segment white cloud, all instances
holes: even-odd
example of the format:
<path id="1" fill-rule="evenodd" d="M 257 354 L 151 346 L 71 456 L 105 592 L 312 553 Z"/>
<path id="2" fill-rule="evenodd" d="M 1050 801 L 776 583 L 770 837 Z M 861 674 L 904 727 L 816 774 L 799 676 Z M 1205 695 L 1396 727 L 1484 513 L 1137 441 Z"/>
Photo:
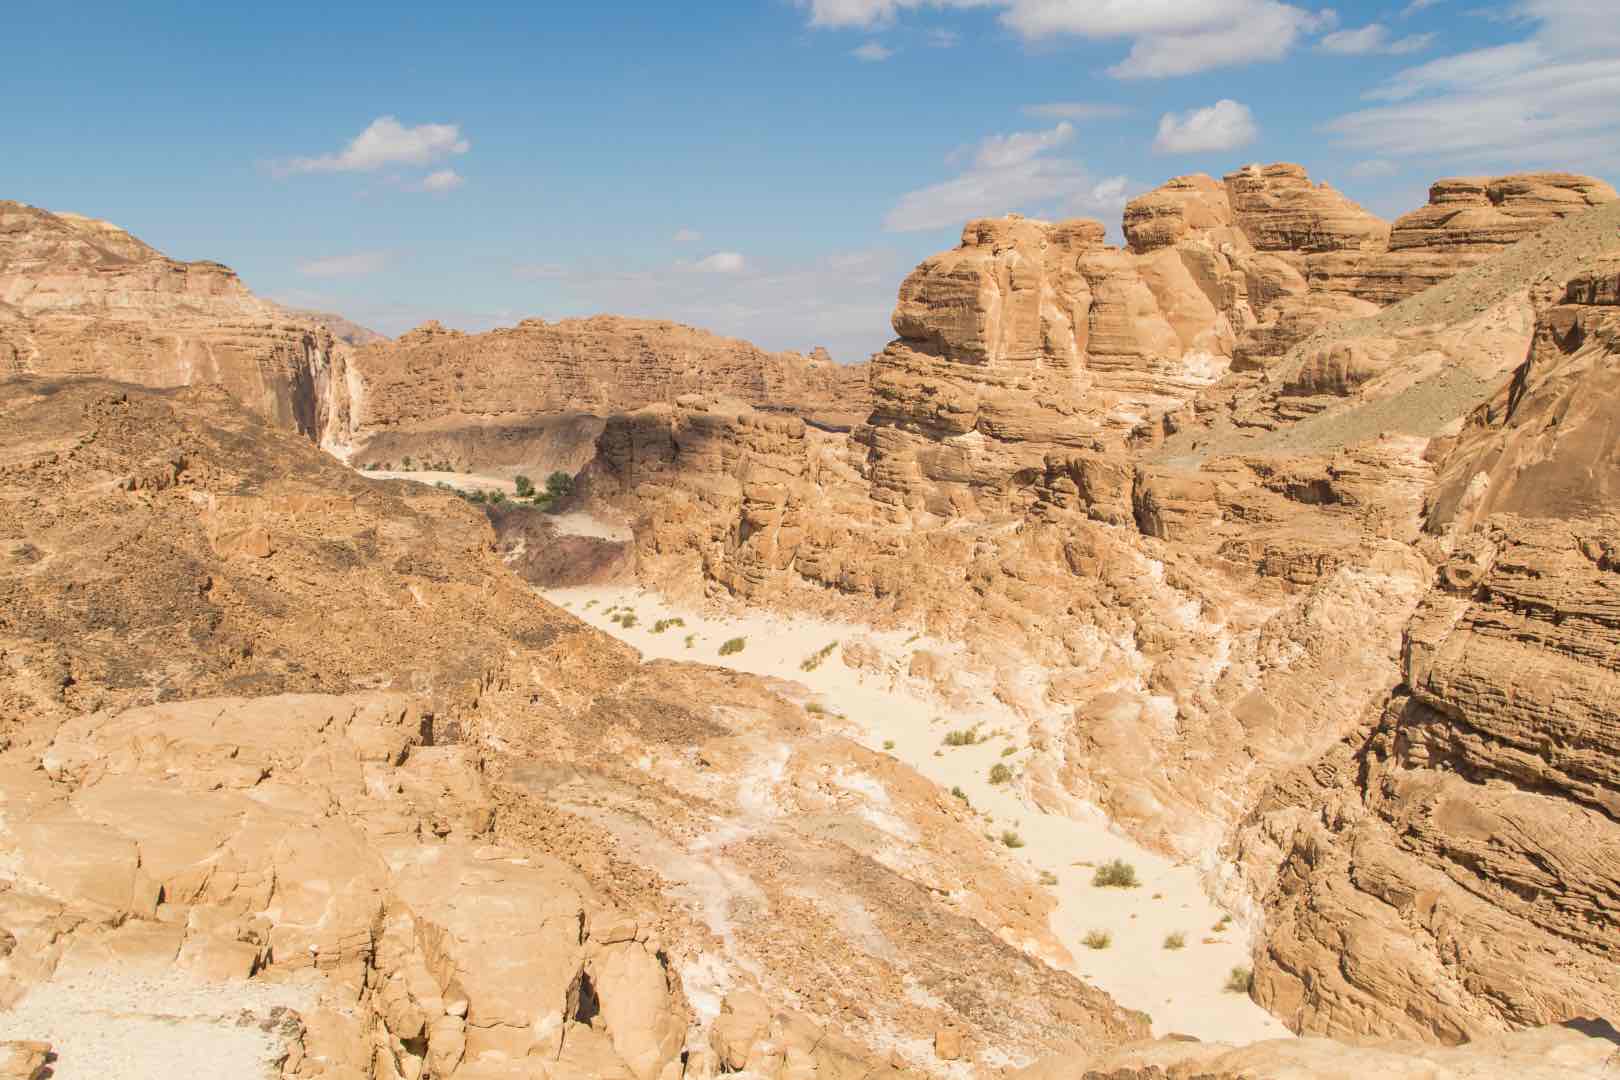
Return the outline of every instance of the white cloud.
<path id="1" fill-rule="evenodd" d="M 894 51 L 875 41 L 869 41 L 850 51 L 850 55 L 865 62 L 882 62 L 894 56 Z"/>
<path id="2" fill-rule="evenodd" d="M 1155 152 L 1163 153 L 1190 153 L 1228 151 L 1249 144 L 1258 137 L 1258 128 L 1249 107 L 1229 99 L 1223 99 L 1213 105 L 1181 113 L 1167 113 L 1161 119 L 1154 145 Z"/>
<path id="3" fill-rule="evenodd" d="M 1020 110 L 1025 115 L 1049 119 L 1060 119 L 1078 121 L 1113 118 L 1125 115 L 1129 111 L 1123 106 L 1104 103 L 1069 102 L 1055 102 L 1025 106 Z"/>
<path id="4" fill-rule="evenodd" d="M 695 229 L 683 227 L 677 230 L 672 237 L 673 241 L 678 244 L 691 244 L 700 241 L 702 237 L 702 233 Z"/>
<path id="5" fill-rule="evenodd" d="M 934 28 L 927 32 L 926 41 L 929 46 L 936 48 L 953 48 L 961 42 L 961 35 L 953 30 L 942 28 Z"/>
<path id="6" fill-rule="evenodd" d="M 967 8 L 989 6 L 1000 0 L 796 0 L 799 6 L 810 10 L 810 25 L 821 28 L 867 28 L 891 24 L 900 11 L 925 7 L 940 8 Z"/>
<path id="7" fill-rule="evenodd" d="M 441 169 L 428 174 L 416 186 L 418 190 L 436 194 L 443 194 L 462 186 L 465 182 L 464 178 L 453 169 Z"/>
<path id="8" fill-rule="evenodd" d="M 975 168 L 982 170 L 993 170 L 1019 166 L 1048 151 L 1072 142 L 1075 127 L 1066 119 L 1048 131 L 1015 133 L 989 136 L 981 142 L 974 159 Z"/>
<path id="9" fill-rule="evenodd" d="M 305 173 L 369 171 L 392 165 L 430 165 L 449 156 L 468 152 L 471 143 L 462 136 L 458 124 L 425 124 L 406 128 L 394 116 L 383 116 L 374 121 L 339 153 L 293 159 L 277 168 L 281 173 Z"/>
<path id="10" fill-rule="evenodd" d="M 1001 214 L 1012 210 L 1050 207 L 1069 212 L 1113 214 L 1123 205 L 1123 192 L 1128 183 L 1122 176 L 1099 180 L 1077 162 L 1049 156 L 1051 151 L 1072 141 L 1074 129 L 1067 120 L 1046 131 L 993 135 L 981 141 L 968 169 L 958 177 L 904 194 L 883 220 L 885 230 L 899 232 L 956 227 L 973 218 Z"/>
<path id="11" fill-rule="evenodd" d="M 1440 0 L 1411 0 L 1401 12 L 1401 18 L 1405 19 L 1440 2 Z"/>
<path id="12" fill-rule="evenodd" d="M 1381 24 L 1374 23 L 1360 28 L 1335 31 L 1324 36 L 1318 44 L 1318 48 L 1326 52 L 1343 55 L 1358 55 L 1379 54 L 1402 55 L 1420 51 L 1428 46 L 1437 35 L 1431 33 L 1419 34 L 1393 38 L 1387 28 Z"/>
<path id="13" fill-rule="evenodd" d="M 371 251 L 319 258 L 298 264 L 298 271 L 305 276 L 321 278 L 352 277 L 368 275 L 382 271 L 394 262 L 394 254 L 384 251 Z"/>
<path id="14" fill-rule="evenodd" d="M 921 8 L 997 8 L 1001 23 L 1030 42 L 1064 35 L 1095 40 L 1122 39 L 1132 42 L 1127 58 L 1108 70 L 1120 78 L 1164 77 L 1283 57 L 1304 34 L 1329 30 L 1337 18 L 1329 8 L 1316 12 L 1278 0 L 797 0 L 809 13 L 812 27 L 869 29 L 892 24 L 900 13 Z"/>
<path id="15" fill-rule="evenodd" d="M 1445 157 L 1459 166 L 1513 169 L 1548 167 L 1590 172 L 1620 168 L 1620 20 L 1615 19 L 1612 0 L 1523 0 L 1512 10 L 1529 21 L 1530 31 L 1521 40 L 1460 53 L 1406 69 L 1364 96 L 1380 104 L 1343 115 L 1326 126 L 1348 145 L 1382 157 Z"/>
<path id="16" fill-rule="evenodd" d="M 740 252 L 717 252 L 693 263 L 683 265 L 692 270 L 705 273 L 734 274 L 742 272 L 746 267 L 746 260 Z"/>
<path id="17" fill-rule="evenodd" d="M 1351 176 L 1361 179 L 1367 179 L 1384 177 L 1392 175 L 1399 171 L 1399 165 L 1386 159 L 1375 158 L 1362 161 L 1352 166 L 1349 171 Z"/>

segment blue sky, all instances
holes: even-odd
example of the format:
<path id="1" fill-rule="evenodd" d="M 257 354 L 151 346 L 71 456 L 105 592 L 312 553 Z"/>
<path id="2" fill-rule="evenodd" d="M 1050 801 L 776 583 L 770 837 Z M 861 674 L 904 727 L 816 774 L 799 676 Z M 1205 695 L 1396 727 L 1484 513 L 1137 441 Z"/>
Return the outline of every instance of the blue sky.
<path id="1" fill-rule="evenodd" d="M 255 291 L 288 303 L 334 310 L 392 335 L 432 317 L 465 329 L 604 311 L 669 317 L 784 349 L 826 344 L 840 360 L 861 360 L 891 336 L 887 320 L 900 279 L 921 257 L 954 245 L 966 218 L 1009 211 L 1102 218 L 1116 237 L 1122 202 L 1178 173 L 1223 173 L 1251 161 L 1295 160 L 1387 218 L 1420 205 L 1434 177 L 1554 166 L 1620 180 L 1620 24 L 1612 0 L 1440 0 L 1323 4 L 1277 0 L 763 0 L 753 3 L 444 4 L 36 4 L 26 0 L 9 12 L 0 196 L 110 219 L 175 257 L 228 262 Z"/>

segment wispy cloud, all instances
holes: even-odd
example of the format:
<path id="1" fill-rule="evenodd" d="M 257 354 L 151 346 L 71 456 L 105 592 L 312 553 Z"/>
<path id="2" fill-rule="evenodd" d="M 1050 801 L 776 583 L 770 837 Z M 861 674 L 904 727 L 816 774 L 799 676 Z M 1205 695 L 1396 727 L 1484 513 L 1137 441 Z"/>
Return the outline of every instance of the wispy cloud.
<path id="1" fill-rule="evenodd" d="M 1349 169 L 1351 176 L 1360 179 L 1369 179 L 1385 177 L 1397 173 L 1400 167 L 1395 163 L 1386 159 L 1376 158 L 1359 162 Z"/>
<path id="2" fill-rule="evenodd" d="M 394 116 L 384 116 L 375 120 L 340 151 L 313 157 L 297 157 L 276 166 L 280 174 L 371 171 L 389 166 L 413 165 L 422 166 L 433 164 L 450 156 L 466 153 L 471 146 L 456 124 L 424 124 L 413 127 L 405 127 Z"/>
<path id="3" fill-rule="evenodd" d="M 1108 71 L 1119 78 L 1159 78 L 1282 58 L 1306 35 L 1331 29 L 1336 18 L 1330 8 L 1315 11 L 1279 0 L 797 0 L 809 12 L 810 26 L 822 28 L 870 29 L 892 25 L 901 13 L 922 8 L 998 8 L 1001 23 L 1029 42 L 1064 37 L 1129 41 L 1129 53 Z"/>
<path id="4" fill-rule="evenodd" d="M 1229 99 L 1223 99 L 1212 105 L 1180 113 L 1167 113 L 1161 118 L 1153 150 L 1162 153 L 1190 153 L 1228 151 L 1251 143 L 1258 137 L 1259 129 L 1248 106 Z"/>
<path id="5" fill-rule="evenodd" d="M 1339 30 L 1325 35 L 1318 43 L 1318 48 L 1325 52 L 1343 55 L 1364 55 L 1375 54 L 1402 55 L 1418 52 L 1429 46 L 1437 35 L 1428 33 L 1394 37 L 1383 24 L 1373 23 L 1359 28 Z"/>
<path id="6" fill-rule="evenodd" d="M 728 251 L 717 252 L 691 263 L 682 263 L 681 266 L 700 273 L 723 274 L 739 274 L 747 268 L 747 261 L 742 253 Z"/>
<path id="7" fill-rule="evenodd" d="M 975 149 L 969 168 L 957 177 L 904 194 L 884 218 L 884 229 L 899 232 L 956 227 L 971 219 L 1015 210 L 1052 208 L 1067 213 L 1086 213 L 1113 217 L 1123 205 L 1127 182 L 1124 177 L 1096 178 L 1079 162 L 1052 156 L 1052 152 L 1073 141 L 1074 126 L 1066 120 L 1048 130 L 992 135 L 982 140 Z"/>
<path id="8" fill-rule="evenodd" d="M 890 58 L 895 54 L 894 50 L 890 49 L 875 41 L 869 41 L 850 51 L 850 55 L 865 62 L 881 62 Z"/>
<path id="9" fill-rule="evenodd" d="M 1400 72 L 1364 96 L 1377 104 L 1342 115 L 1326 127 L 1346 143 L 1380 158 L 1445 157 L 1453 161 L 1505 167 L 1576 167 L 1586 171 L 1620 168 L 1620 27 L 1611 0 L 1522 0 L 1511 10 L 1525 20 L 1528 31 L 1522 39 L 1439 58 Z"/>
<path id="10" fill-rule="evenodd" d="M 414 190 L 418 190 L 434 194 L 444 194 L 462 186 L 465 182 L 464 178 L 453 169 L 442 169 L 430 173 L 412 186 Z"/>
<path id="11" fill-rule="evenodd" d="M 928 31 L 925 37 L 926 43 L 932 48 L 953 48 L 961 43 L 961 35 L 956 31 L 944 28 L 933 28 Z"/>
<path id="12" fill-rule="evenodd" d="M 305 276 L 319 278 L 357 277 L 378 273 L 396 262 L 394 253 L 383 251 L 368 251 L 314 259 L 297 264 L 298 271 Z"/>

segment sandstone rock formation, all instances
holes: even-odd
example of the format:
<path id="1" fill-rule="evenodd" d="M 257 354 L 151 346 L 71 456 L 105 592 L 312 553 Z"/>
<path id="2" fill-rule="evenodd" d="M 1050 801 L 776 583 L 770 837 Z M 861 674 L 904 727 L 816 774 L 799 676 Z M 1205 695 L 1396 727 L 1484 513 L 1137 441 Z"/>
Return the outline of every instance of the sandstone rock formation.
<path id="1" fill-rule="evenodd" d="M 1209 866 L 1212 886 L 1264 928 L 1255 971 L 1257 999 L 1300 1032 L 1454 1042 L 1592 1015 L 1616 1017 L 1613 800 L 1601 761 L 1608 749 L 1607 507 L 1612 493 L 1612 328 L 1620 202 L 1556 220 L 1557 197 L 1534 209 L 1547 228 L 1383 312 L 1356 296 L 1352 268 L 1384 257 L 1382 226 L 1289 168 L 1178 180 L 1130 205 L 1125 252 L 1102 247 L 1097 226 L 1008 219 L 970 224 L 958 249 L 926 261 L 901 287 L 894 342 L 873 364 L 873 418 L 849 440 L 764 416 L 739 403 L 693 397 L 608 420 L 585 486 L 600 507 L 636 521 L 637 574 L 659 586 L 926 630 L 969 643 L 1005 701 L 1025 711 L 1040 757 L 1019 781 L 1037 802 L 1079 793 L 1141 837 Z M 1544 181 L 1518 178 L 1503 190 L 1532 191 Z M 1598 201 L 1602 185 L 1570 181 Z"/>
<path id="2" fill-rule="evenodd" d="M 403 457 L 449 461 L 459 467 L 508 469 L 521 466 L 574 473 L 589 460 L 601 417 L 697 391 L 730 394 L 763 409 L 793 413 L 825 426 L 846 428 L 864 418 L 867 410 L 866 365 L 840 365 L 825 356 L 765 352 L 750 344 L 670 322 L 601 316 L 550 323 L 533 318 L 513 327 L 470 336 L 430 322 L 392 342 L 357 350 L 352 364 L 361 373 L 355 410 L 357 462 L 397 462 Z"/>
<path id="3" fill-rule="evenodd" d="M 55 214 L 16 202 L 0 201 L 0 374 L 101 376 L 155 388 L 213 382 L 273 421 L 327 445 L 347 439 L 347 368 L 330 331 L 310 320 L 252 295 L 229 268 L 214 262 L 184 263 L 169 259 L 112 224 L 72 214 Z"/>
<path id="4" fill-rule="evenodd" d="M 902 1071 L 894 1044 L 923 1047 L 942 1026 L 1015 1061 L 1145 1037 L 1148 1020 L 1051 965 L 1067 961 L 1046 924 L 1052 902 L 953 799 L 895 761 L 826 731 L 764 682 L 692 665 L 652 665 L 539 600 L 503 565 L 489 521 L 469 503 L 415 484 L 370 481 L 241 408 L 214 386 L 154 393 L 94 380 L 21 379 L 0 383 L 0 775 L 0 941 L 0 993 L 13 1003 L 95 971 L 104 982 L 174 970 L 203 982 L 249 979 L 302 995 L 296 1017 L 274 1028 L 284 1076 L 697 1076 L 726 1053 L 771 1075 L 840 1076 Z M 721 1019 L 740 993 L 770 1004 L 749 1032 Z"/>

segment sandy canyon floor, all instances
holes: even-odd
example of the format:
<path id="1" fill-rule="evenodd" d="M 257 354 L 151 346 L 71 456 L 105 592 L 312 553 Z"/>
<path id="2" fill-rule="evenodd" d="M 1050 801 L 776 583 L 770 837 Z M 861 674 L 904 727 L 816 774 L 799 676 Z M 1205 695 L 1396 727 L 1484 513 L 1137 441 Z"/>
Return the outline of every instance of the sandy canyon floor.
<path id="1" fill-rule="evenodd" d="M 1006 852 L 1026 865 L 1059 902 L 1051 920 L 1054 933 L 1075 958 L 1074 973 L 1111 994 L 1122 1004 L 1151 1014 L 1155 1034 L 1184 1033 L 1208 1040 L 1244 1041 L 1289 1035 L 1283 1025 L 1243 995 L 1224 989 L 1230 971 L 1249 964 L 1246 930 L 1207 898 L 1199 868 L 1170 862 L 1121 836 L 1096 808 L 1074 799 L 1064 812 L 1043 812 L 1029 800 L 1016 776 L 1029 753 L 1026 723 L 984 691 L 969 702 L 946 703 L 907 673 L 907 660 L 917 648 L 950 659 L 953 647 L 901 631 L 879 632 L 807 618 L 786 619 L 758 611 L 722 612 L 677 605 L 637 587 L 583 586 L 543 591 L 546 598 L 651 658 L 706 663 L 785 681 L 785 692 L 800 699 L 832 728 L 877 751 L 890 753 L 947 790 L 954 790 L 981 815 L 986 835 L 1023 841 Z M 1140 883 L 1134 888 L 1100 888 L 1092 883 L 1097 866 L 1119 858 L 1134 866 Z M 946 746 L 949 732 L 976 731 L 980 740 L 969 745 Z M 1015 779 L 993 784 L 990 771 L 999 763 L 1008 766 Z M 1088 947 L 1085 939 L 1101 934 L 1109 939 L 1105 948 Z M 739 638 L 743 648 L 721 655 L 720 647 Z M 1182 935 L 1181 948 L 1167 948 L 1167 938 Z"/>

